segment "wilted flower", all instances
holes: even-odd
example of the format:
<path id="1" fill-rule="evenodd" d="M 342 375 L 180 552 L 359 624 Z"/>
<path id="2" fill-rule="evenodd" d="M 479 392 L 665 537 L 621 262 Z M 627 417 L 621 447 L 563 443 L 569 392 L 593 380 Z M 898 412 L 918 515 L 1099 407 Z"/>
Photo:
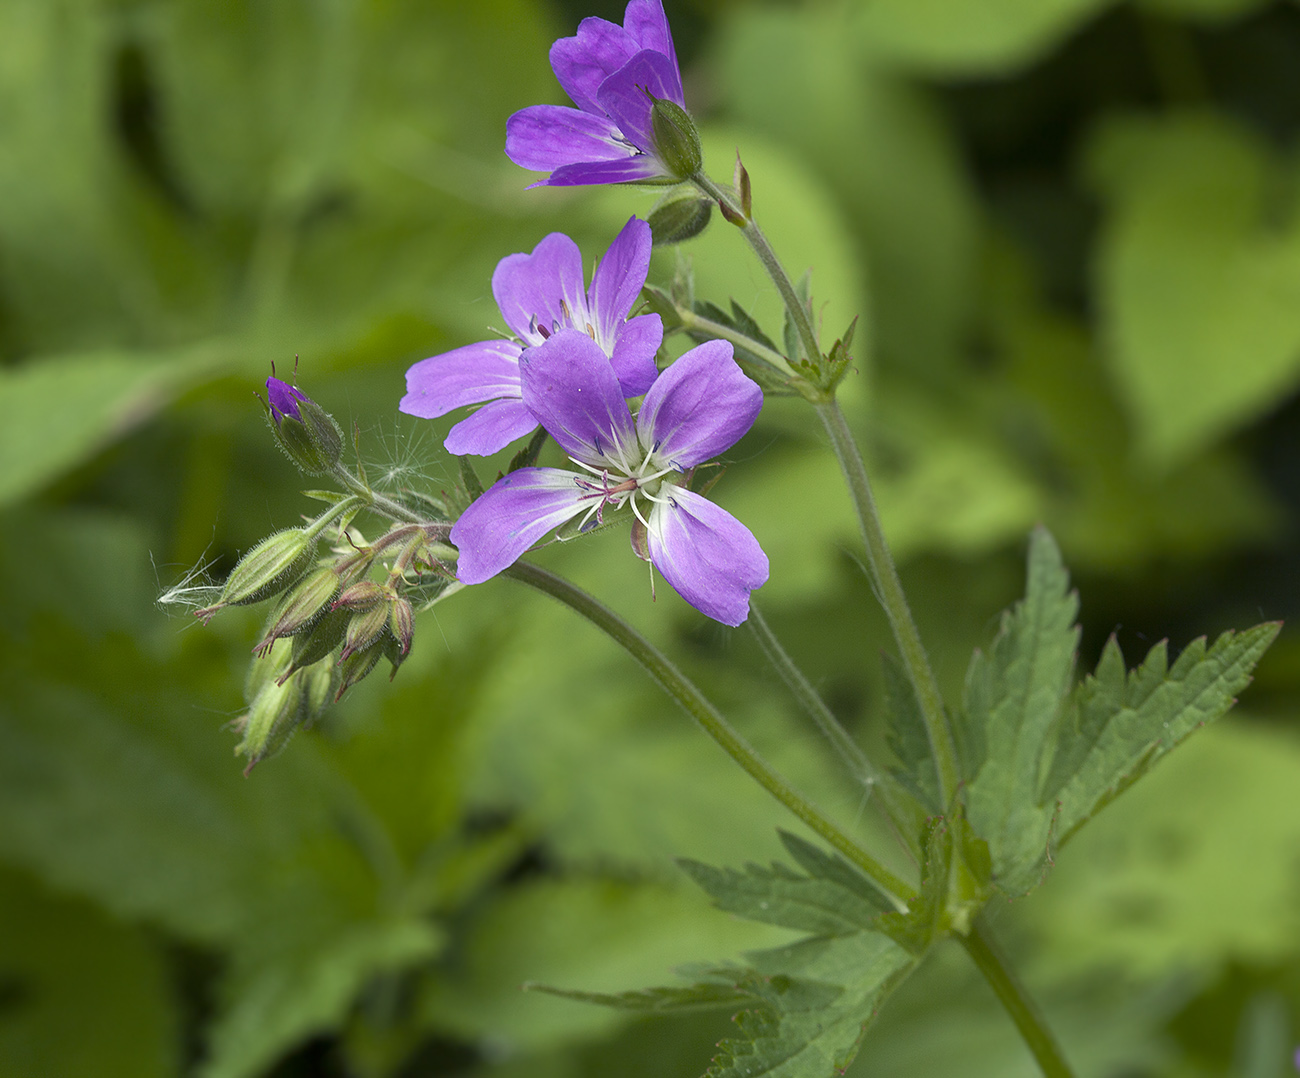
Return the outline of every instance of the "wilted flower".
<path id="1" fill-rule="evenodd" d="M 452 454 L 489 455 L 538 428 L 538 420 L 522 398 L 519 358 L 527 347 L 540 345 L 559 330 L 576 329 L 589 337 L 612 366 L 625 397 L 643 395 L 657 376 L 654 357 L 664 334 L 659 315 L 649 314 L 627 319 L 647 276 L 652 245 L 650 227 L 633 216 L 595 268 L 590 288 L 585 290 L 582 257 L 576 243 L 563 233 L 551 233 L 529 254 L 512 254 L 500 261 L 493 275 L 492 290 L 503 317 L 516 338 L 484 341 L 421 360 L 407 371 L 407 393 L 398 405 L 401 412 L 432 419 L 464 405 L 484 405 L 452 428 L 444 444 Z"/>
<path id="2" fill-rule="evenodd" d="M 466 584 L 482 583 L 510 565 L 547 532 L 585 513 L 583 523 L 628 504 L 645 530 L 644 551 L 669 583 L 693 606 L 718 621 L 737 626 L 747 618 L 749 593 L 767 581 L 769 561 L 746 526 L 702 496 L 674 482 L 679 476 L 733 445 L 750 428 L 762 405 L 762 392 L 734 363 L 730 342 L 710 341 L 687 352 L 655 381 L 634 419 L 606 357 L 586 334 L 562 329 L 521 359 L 523 400 L 582 472 L 551 468 L 523 468 L 505 475 L 467 509 L 450 532 L 459 553 L 457 576 Z"/>
<path id="3" fill-rule="evenodd" d="M 686 113 L 680 72 L 668 24 L 660 0 L 630 0 L 622 27 L 600 18 L 584 18 L 575 37 L 556 40 L 549 56 L 558 81 L 577 107 L 534 105 L 512 115 L 507 123 L 506 156 L 526 169 L 550 172 L 550 177 L 537 183 L 557 186 L 636 182 L 675 182 L 688 177 L 698 166 L 698 138 Z M 669 103 L 655 121 L 655 101 Z"/>

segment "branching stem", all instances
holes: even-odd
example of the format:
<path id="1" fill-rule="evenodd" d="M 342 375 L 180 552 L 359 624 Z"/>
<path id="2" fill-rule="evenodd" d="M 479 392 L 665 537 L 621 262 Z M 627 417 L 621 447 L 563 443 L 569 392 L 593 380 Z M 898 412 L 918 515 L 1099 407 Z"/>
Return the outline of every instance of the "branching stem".
<path id="1" fill-rule="evenodd" d="M 777 773 L 663 653 L 609 608 L 571 582 L 529 562 L 519 561 L 502 573 L 554 597 L 599 628 L 637 660 L 656 682 L 749 774 L 776 799 L 859 868 L 902 910 L 915 896 L 914 890 L 845 834 L 818 809 L 798 793 L 784 777 Z"/>

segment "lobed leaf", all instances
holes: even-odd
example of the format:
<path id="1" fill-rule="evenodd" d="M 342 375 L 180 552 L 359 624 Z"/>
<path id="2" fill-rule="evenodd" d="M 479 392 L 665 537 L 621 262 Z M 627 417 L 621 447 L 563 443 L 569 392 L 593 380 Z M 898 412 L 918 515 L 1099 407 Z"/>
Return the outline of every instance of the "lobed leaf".
<path id="1" fill-rule="evenodd" d="M 1031 534 L 1026 598 L 1004 616 L 1001 629 L 987 657 L 977 651 L 968 671 L 963 709 L 956 727 L 963 758 L 966 809 L 971 826 L 989 845 L 994 878 L 1009 894 L 1026 891 L 1033 886 L 1046 864 L 1051 817 L 1039 809 L 1040 769 L 1059 721 L 1060 711 L 1070 689 L 1079 630 L 1074 624 L 1078 606 L 1077 595 L 1068 591 L 1069 580 L 1055 542 L 1042 526 Z"/>

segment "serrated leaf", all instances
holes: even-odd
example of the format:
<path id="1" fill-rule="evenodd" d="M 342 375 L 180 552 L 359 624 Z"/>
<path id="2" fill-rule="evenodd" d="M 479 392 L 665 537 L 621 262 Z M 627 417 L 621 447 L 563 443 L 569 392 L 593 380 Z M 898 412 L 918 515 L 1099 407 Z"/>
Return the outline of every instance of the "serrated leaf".
<path id="1" fill-rule="evenodd" d="M 913 688 L 898 660 L 886 652 L 882 652 L 887 729 L 886 740 L 902 767 L 893 770 L 894 776 L 932 813 L 942 812 L 938 788 L 938 783 L 923 717 Z"/>
<path id="2" fill-rule="evenodd" d="M 779 863 L 773 863 L 769 869 L 750 862 L 743 871 L 716 868 L 683 858 L 678 863 L 696 883 L 709 894 L 719 908 L 753 920 L 825 936 L 840 936 L 871 929 L 882 907 L 866 900 L 859 891 L 835 880 L 802 876 Z"/>
<path id="3" fill-rule="evenodd" d="M 723 1040 L 706 1078 L 833 1078 L 851 1064 L 862 1038 L 883 999 L 912 968 L 915 960 L 893 941 L 875 933 L 861 933 L 841 939 L 818 939 L 753 956 L 754 970 L 762 980 L 739 981 L 739 986 L 750 989 L 759 1005 L 736 1016 L 740 1035 Z"/>
<path id="4" fill-rule="evenodd" d="M 935 817 L 929 821 L 921 843 L 924 853 L 921 869 L 921 884 L 919 893 L 906 912 L 888 912 L 878 919 L 879 928 L 912 954 L 921 956 L 943 926 L 953 848 L 951 831 L 948 821 L 942 817 Z"/>
<path id="5" fill-rule="evenodd" d="M 783 844 L 796 862 L 810 877 L 836 883 L 860 896 L 864 901 L 883 911 L 893 908 L 892 901 L 883 894 L 860 872 L 839 855 L 827 853 L 819 847 L 789 832 L 778 830 L 778 834 Z"/>
<path id="6" fill-rule="evenodd" d="M 722 1007 L 744 1002 L 750 998 L 747 993 L 725 984 L 703 983 L 695 985 L 676 987 L 656 987 L 610 994 L 562 989 L 544 985 L 526 984 L 523 988 L 571 1000 L 640 1013 L 678 1013 Z"/>
<path id="7" fill-rule="evenodd" d="M 1020 893 L 1029 889 L 1040 877 L 1048 855 L 1050 816 L 1040 811 L 1038 799 L 1044 758 L 1072 679 L 1078 632 L 1074 622 L 1078 604 L 1054 540 L 1041 526 L 1031 536 L 1026 597 L 1003 617 L 1001 629 L 987 656 L 976 652 L 968 672 L 962 716 L 956 727 L 966 781 L 965 804 L 971 827 L 989 845 L 994 878 L 1006 893 Z"/>
<path id="8" fill-rule="evenodd" d="M 1062 841 L 1149 769 L 1159 759 L 1197 729 L 1224 715 L 1251 678 L 1251 671 L 1280 631 L 1280 623 L 1265 623 L 1245 631 L 1223 633 L 1207 651 L 1204 637 L 1190 643 L 1168 669 L 1164 642 L 1153 648 L 1141 666 L 1126 675 L 1120 649 L 1112 637 L 1094 674 L 1084 679 L 1075 691 L 1072 711 L 1062 732 L 1057 755 L 1062 763 L 1053 765 L 1044 800 L 1054 796 L 1060 801 L 1058 830 Z"/>
<path id="9" fill-rule="evenodd" d="M 732 324 L 752 340 L 774 351 L 778 350 L 775 344 L 761 329 L 753 317 L 733 299 L 730 302 L 732 318 Z"/>

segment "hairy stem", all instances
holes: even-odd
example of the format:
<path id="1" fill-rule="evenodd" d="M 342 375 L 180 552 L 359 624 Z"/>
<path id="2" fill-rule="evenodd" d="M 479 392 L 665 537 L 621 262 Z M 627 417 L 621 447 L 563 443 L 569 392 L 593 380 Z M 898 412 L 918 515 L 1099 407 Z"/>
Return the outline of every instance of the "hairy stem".
<path id="1" fill-rule="evenodd" d="M 939 782 L 941 802 L 945 809 L 953 803 L 960 781 L 955 742 L 939 689 L 913 618 L 882 528 L 862 458 L 837 402 L 832 399 L 814 405 L 830 439 L 853 500 L 867 554 L 867 562 L 873 585 L 887 616 L 921 711 Z"/>
<path id="2" fill-rule="evenodd" d="M 795 376 L 785 356 L 769 348 L 740 331 L 702 316 L 687 308 L 676 306 L 676 313 L 686 331 L 696 331 L 705 333 L 712 337 L 729 341 L 734 345 L 750 352 L 783 374 Z"/>
<path id="3" fill-rule="evenodd" d="M 748 625 L 766 656 L 799 703 L 844 762 L 854 777 L 868 786 L 874 785 L 879 779 L 879 772 L 836 718 L 772 632 L 755 603 L 751 600 Z"/>
<path id="4" fill-rule="evenodd" d="M 970 935 L 956 936 L 990 985 L 1011 1018 L 1046 1078 L 1073 1078 L 1073 1073 L 1042 1014 L 1017 977 L 998 947 L 982 917 L 977 917 Z"/>
<path id="5" fill-rule="evenodd" d="M 773 769 L 663 653 L 609 608 L 567 580 L 529 562 L 519 561 L 503 573 L 559 600 L 607 634 L 637 660 L 656 682 L 752 777 L 789 810 L 859 868 L 902 910 L 915 896 L 915 890 L 872 857 L 794 789 L 786 779 Z"/>

